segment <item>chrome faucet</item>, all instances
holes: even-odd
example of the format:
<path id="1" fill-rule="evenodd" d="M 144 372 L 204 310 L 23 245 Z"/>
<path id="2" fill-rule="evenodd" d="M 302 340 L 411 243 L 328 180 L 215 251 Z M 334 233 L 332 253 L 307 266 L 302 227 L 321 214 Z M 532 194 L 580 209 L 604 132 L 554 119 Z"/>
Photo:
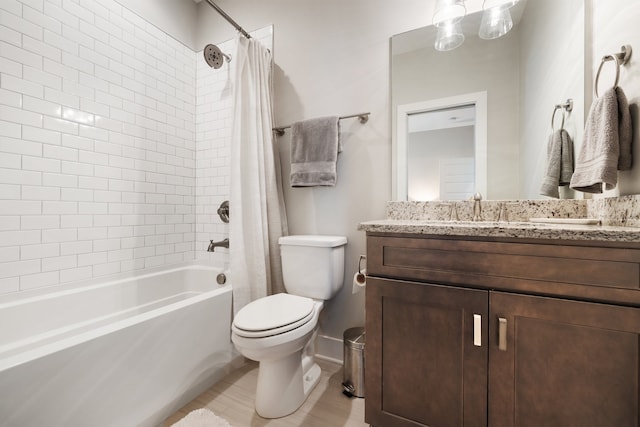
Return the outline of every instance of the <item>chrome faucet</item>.
<path id="1" fill-rule="evenodd" d="M 482 221 L 482 204 L 481 206 L 482 197 L 481 193 L 477 192 L 470 199 L 474 201 L 473 210 L 473 216 L 472 220 L 475 221 Z"/>
<path id="2" fill-rule="evenodd" d="M 229 240 L 230 239 L 226 238 L 225 239 L 221 241 L 215 242 L 212 240 L 210 240 L 210 244 L 208 247 L 207 251 L 210 252 L 214 252 L 216 247 L 230 248 L 229 247 Z"/>

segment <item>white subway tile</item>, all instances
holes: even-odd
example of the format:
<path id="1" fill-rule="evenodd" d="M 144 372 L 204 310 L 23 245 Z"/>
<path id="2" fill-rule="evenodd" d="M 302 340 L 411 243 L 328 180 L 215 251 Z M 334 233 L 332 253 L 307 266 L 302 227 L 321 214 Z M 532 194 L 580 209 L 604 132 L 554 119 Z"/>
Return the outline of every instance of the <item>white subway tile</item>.
<path id="1" fill-rule="evenodd" d="M 29 96 L 24 94 L 23 99 L 23 109 L 30 111 L 47 115 L 51 116 L 60 117 L 62 108 L 60 104 L 58 104 Z"/>
<path id="2" fill-rule="evenodd" d="M 108 237 L 111 239 L 118 239 L 126 237 L 132 237 L 133 235 L 133 227 L 129 226 L 120 226 L 118 227 L 109 227 L 108 232 Z"/>
<path id="3" fill-rule="evenodd" d="M 144 259 L 135 259 L 131 260 L 123 261 L 121 263 L 121 271 L 126 272 L 124 271 L 129 271 L 143 269 L 144 267 Z"/>
<path id="4" fill-rule="evenodd" d="M 112 191 L 120 191 L 122 192 L 133 191 L 134 187 L 134 183 L 132 181 L 128 181 L 115 179 L 109 179 L 108 182 L 108 189 Z"/>
<path id="5" fill-rule="evenodd" d="M 127 237 L 129 238 L 124 238 L 120 239 L 121 243 L 121 247 L 124 249 L 131 248 L 140 248 L 144 247 L 144 238 L 142 237 Z M 134 253 L 134 258 L 135 256 L 135 251 Z"/>
<path id="6" fill-rule="evenodd" d="M 21 216 L 14 216 L 4 215 L 0 217 L 0 231 L 13 231 L 20 230 Z"/>
<path id="7" fill-rule="evenodd" d="M 25 141 L 15 138 L 0 137 L 0 151 L 3 151 L 7 153 L 12 153 L 29 155 L 34 156 L 42 156 L 42 144 L 38 142 Z M 22 167 L 19 162 L 18 165 L 13 167 Z"/>
<path id="8" fill-rule="evenodd" d="M 3 25 L 21 33 L 40 40 L 43 38 L 43 30 L 41 26 L 29 21 L 24 19 L 21 17 L 3 10 L 0 10 L 0 25 Z"/>
<path id="9" fill-rule="evenodd" d="M 2 268 L 0 268 L 0 278 L 5 278 L 9 277 L 25 275 L 40 272 L 40 260 L 28 260 L 24 261 L 20 261 L 8 262 L 2 264 Z"/>
<path id="10" fill-rule="evenodd" d="M 47 244 L 23 245 L 20 249 L 20 260 L 40 259 L 46 257 L 54 257 L 60 255 L 60 244 L 56 243 L 51 243 Z"/>
<path id="11" fill-rule="evenodd" d="M 51 88 L 45 87 L 44 90 L 44 98 L 49 101 L 56 102 L 66 106 L 69 106 L 75 108 L 79 108 L 79 103 L 80 97 L 76 95 L 71 94 L 56 90 Z"/>
<path id="12" fill-rule="evenodd" d="M 58 61 L 53 61 L 47 58 L 44 58 L 44 71 L 70 81 L 77 82 L 79 81 L 79 71 L 71 67 L 64 65 Z"/>
<path id="13" fill-rule="evenodd" d="M 61 188 L 61 200 L 66 201 L 93 201 L 93 192 L 92 190 L 72 188 Z"/>
<path id="14" fill-rule="evenodd" d="M 114 215 L 122 215 L 133 214 L 134 212 L 134 206 L 133 204 L 121 203 L 109 203 L 109 214 Z"/>
<path id="15" fill-rule="evenodd" d="M 59 272 L 60 276 L 60 282 L 63 283 L 81 280 L 87 279 L 91 278 L 93 274 L 93 270 L 91 266 L 85 266 L 87 267 L 82 267 L 62 270 Z"/>
<path id="16" fill-rule="evenodd" d="M 109 238 L 111 239 L 106 239 L 94 240 L 93 243 L 94 252 L 98 252 L 118 250 L 121 248 L 120 243 L 120 239 L 116 238 Z"/>
<path id="17" fill-rule="evenodd" d="M 93 217 L 94 221 L 94 225 L 99 227 L 106 226 L 121 226 L 121 216 L 117 215 L 94 215 Z"/>
<path id="18" fill-rule="evenodd" d="M 41 233 L 38 229 L 34 231 L 6 231 L 0 232 L 0 247 L 10 246 L 25 245 L 39 243 L 41 242 Z"/>
<path id="19" fill-rule="evenodd" d="M 48 258 L 43 258 L 41 262 L 42 262 L 42 272 L 52 271 L 77 267 L 77 255 L 67 255 L 63 256 Z"/>
<path id="20" fill-rule="evenodd" d="M 6 294 L 11 292 L 15 292 L 19 291 L 19 277 L 14 277 L 12 278 L 0 279 L 0 294 Z"/>
<path id="21" fill-rule="evenodd" d="M 92 75 L 84 72 L 80 72 L 79 77 L 79 83 L 85 86 L 93 87 L 97 91 L 104 92 L 108 92 L 109 88 L 109 82 L 97 76 Z"/>
<path id="22" fill-rule="evenodd" d="M 58 90 L 62 90 L 62 77 L 28 66 L 23 67 L 23 78 L 24 80 L 39 84 L 45 87 L 49 87 Z"/>
<path id="23" fill-rule="evenodd" d="M 78 230 L 74 229 L 50 229 L 48 230 L 42 230 L 42 242 L 45 243 L 61 242 L 76 241 L 78 238 Z"/>
<path id="24" fill-rule="evenodd" d="M 100 215 L 108 213 L 108 203 L 86 202 L 79 202 L 79 213 L 82 214 Z M 96 226 L 101 226 L 106 224 L 93 223 Z"/>
<path id="25" fill-rule="evenodd" d="M 53 271 L 51 272 L 41 273 L 22 276 L 20 278 L 20 289 L 25 290 L 54 285 L 59 283 L 59 271 Z"/>
<path id="26" fill-rule="evenodd" d="M 63 91 L 70 94 L 75 95 L 93 100 L 95 96 L 95 89 L 91 87 L 83 85 L 79 83 L 68 80 L 63 80 Z"/>
<path id="27" fill-rule="evenodd" d="M 83 266 L 101 264 L 106 263 L 108 256 L 106 251 L 102 252 L 96 252 L 95 249 L 93 253 L 85 254 L 78 254 L 78 266 Z"/>
<path id="28" fill-rule="evenodd" d="M 108 254 L 108 261 L 111 262 L 129 260 L 133 258 L 133 250 L 131 249 L 121 249 L 119 250 L 109 251 Z"/>
<path id="29" fill-rule="evenodd" d="M 0 168 L 0 181 L 4 184 L 12 184 L 35 185 L 42 185 L 42 177 L 40 172 L 18 170 L 12 169 Z"/>
<path id="30" fill-rule="evenodd" d="M 60 217 L 56 215 L 23 215 L 21 218 L 21 230 L 27 230 L 50 229 L 59 228 L 60 224 Z"/>
<path id="31" fill-rule="evenodd" d="M 42 68 L 42 58 L 41 56 L 21 48 L 5 42 L 0 39 L 0 56 L 8 59 L 18 63 L 38 68 Z"/>
<path id="32" fill-rule="evenodd" d="M 22 16 L 22 4 L 16 0 L 3 0 L 0 4 L 0 9 L 5 10 L 14 14 L 18 16 Z"/>
<path id="33" fill-rule="evenodd" d="M 25 125 L 22 125 L 22 139 L 25 140 L 33 141 L 50 144 L 59 145 L 61 142 L 61 133 L 59 132 L 34 127 Z M 40 148 L 38 153 L 26 153 L 24 154 L 41 155 L 42 152 L 41 149 L 42 145 L 38 145 Z"/>
<path id="34" fill-rule="evenodd" d="M 92 151 L 94 148 L 94 142 L 92 139 L 74 135 L 63 134 L 61 140 L 61 144 L 66 147 L 83 150 Z"/>
<path id="35" fill-rule="evenodd" d="M 102 48 L 108 45 L 96 40 L 94 49 L 89 49 L 83 46 L 80 46 L 79 51 L 79 58 L 80 58 L 94 64 L 94 66 L 100 66 L 106 68 L 108 67 L 108 57 L 103 54 Z"/>
<path id="36" fill-rule="evenodd" d="M 155 248 L 155 247 L 151 246 L 153 247 L 142 247 L 134 249 L 134 258 L 144 258 L 154 256 L 156 255 Z"/>
<path id="37" fill-rule="evenodd" d="M 104 43 L 109 43 L 109 34 L 105 31 L 101 29 L 94 25 L 92 25 L 84 21 L 80 21 L 79 30 L 83 33 L 87 35 L 96 40 L 100 41 Z"/>
<path id="38" fill-rule="evenodd" d="M 47 29 L 61 35 L 62 30 L 62 26 L 60 22 L 52 18 L 41 13 L 42 8 L 33 8 L 28 6 L 23 8 L 22 17 L 32 23 Z M 42 5 L 42 1 L 40 1 L 40 5 Z"/>
<path id="39" fill-rule="evenodd" d="M 7 27 L 0 25 L 0 40 L 1 40 L 19 47 L 22 43 L 22 34 L 19 32 Z"/>
<path id="40" fill-rule="evenodd" d="M 0 248 L 0 263 L 16 261 L 20 260 L 20 248 L 21 247 L 17 246 L 10 247 Z"/>
<path id="41" fill-rule="evenodd" d="M 62 64 L 66 66 L 81 72 L 87 73 L 92 75 L 94 70 L 94 64 L 90 61 L 69 53 L 67 52 L 62 52 L 61 56 L 62 58 L 61 60 Z M 87 48 L 80 45 L 80 51 Z M 73 79 L 69 79 L 78 82 L 78 78 Z"/>
<path id="42" fill-rule="evenodd" d="M 20 199 L 21 189 L 20 185 L 0 183 L 0 200 L 13 199 Z"/>
<path id="43" fill-rule="evenodd" d="M 21 134 L 21 125 L 19 124 L 0 120 L 0 136 L 5 136 L 15 138 L 20 138 Z"/>
<path id="44" fill-rule="evenodd" d="M 22 200 L 42 201 L 46 200 L 49 201 L 53 201 L 60 200 L 60 188 L 55 187 L 31 186 L 24 185 L 22 188 Z M 53 183 L 46 180 L 43 181 L 49 185 L 53 185 Z"/>
<path id="45" fill-rule="evenodd" d="M 109 106 L 107 105 L 96 102 L 83 98 L 82 98 L 80 102 L 80 109 L 95 115 L 100 115 L 109 116 Z"/>
<path id="46" fill-rule="evenodd" d="M 79 135 L 83 137 L 91 138 L 91 139 L 107 141 L 109 134 L 107 130 L 98 128 L 93 126 L 79 125 Z"/>
<path id="47" fill-rule="evenodd" d="M 42 201 L 42 210 L 43 214 L 59 214 L 63 215 L 68 214 L 76 214 L 78 211 L 78 202 L 56 201 Z"/>
<path id="48" fill-rule="evenodd" d="M 77 0 L 63 0 L 63 9 L 71 14 L 71 15 L 76 16 L 82 20 L 90 23 L 94 23 L 94 12 L 78 4 Z"/>
<path id="49" fill-rule="evenodd" d="M 107 190 L 109 186 L 109 182 L 107 178 L 87 177 L 79 177 L 79 183 L 78 187 L 81 188 L 92 189 L 103 190 Z"/>
<path id="50" fill-rule="evenodd" d="M 108 155 L 101 153 L 92 152 L 88 151 L 80 150 L 79 153 L 79 161 L 83 163 L 107 166 L 108 164 Z"/>
<path id="51" fill-rule="evenodd" d="M 134 159 L 133 159 L 126 157 L 111 155 L 109 155 L 109 165 L 115 167 L 122 168 L 126 168 L 130 169 L 134 168 Z"/>
<path id="52" fill-rule="evenodd" d="M 5 168 L 11 168 L 20 169 L 21 165 L 21 156 L 17 154 L 0 153 L 0 167 Z"/>
<path id="53" fill-rule="evenodd" d="M 95 141 L 95 152 L 99 153 L 103 153 L 115 155 L 119 155 L 123 152 L 120 145 L 107 142 L 99 141 Z"/>
<path id="54" fill-rule="evenodd" d="M 53 47 L 42 41 L 29 37 L 25 35 L 23 38 L 22 46 L 25 50 L 37 55 L 41 56 L 43 60 L 46 59 L 51 60 L 57 62 L 61 62 L 62 58 L 62 53 L 60 49 Z M 44 61 L 42 61 L 42 65 L 36 64 L 31 66 L 37 68 L 43 68 Z"/>
<path id="55" fill-rule="evenodd" d="M 93 250 L 93 245 L 92 241 L 81 241 L 77 242 L 66 242 L 60 244 L 60 255 L 82 254 L 91 253 Z"/>
<path id="56" fill-rule="evenodd" d="M 115 274 L 120 272 L 120 262 L 113 262 L 111 263 L 94 265 L 93 270 L 95 277 L 106 275 Z"/>
<path id="57" fill-rule="evenodd" d="M 95 165 L 95 177 L 102 177 L 114 179 L 119 179 L 123 178 L 123 170 L 119 168 L 107 166 L 103 166 Z"/>
<path id="58" fill-rule="evenodd" d="M 149 268 L 163 265 L 165 263 L 165 259 L 163 255 L 159 256 L 144 258 L 145 262 L 145 268 Z"/>
<path id="59" fill-rule="evenodd" d="M 108 235 L 108 231 L 106 227 L 89 227 L 87 228 L 82 228 L 78 229 L 78 240 L 93 240 L 106 239 Z"/>
<path id="60" fill-rule="evenodd" d="M 59 187 L 78 187 L 78 176 L 73 175 L 50 173 L 43 173 L 43 182 L 50 186 Z M 57 198 L 52 200 L 59 200 L 59 190 L 58 188 Z"/>
<path id="61" fill-rule="evenodd" d="M 54 159 L 26 156 L 22 156 L 22 168 L 25 170 L 29 170 L 45 172 L 60 172 L 61 165 L 60 164 L 60 160 Z"/>
<path id="62" fill-rule="evenodd" d="M 0 117 L 7 121 L 29 125 L 39 127 L 37 126 L 42 126 L 43 118 L 41 114 L 31 112 L 3 105 L 0 105 Z"/>
<path id="63" fill-rule="evenodd" d="M 1 85 L 2 88 L 12 92 L 29 95 L 39 98 L 42 98 L 44 92 L 44 88 L 41 84 L 28 81 L 21 78 L 9 75 L 3 75 Z M 15 102 L 11 104 L 15 107 Z M 23 68 L 29 68 L 28 66 Z"/>
<path id="64" fill-rule="evenodd" d="M 78 28 L 79 22 L 79 18 L 48 1 L 44 5 L 44 14 L 59 21 L 64 24 L 68 25 L 73 28 Z"/>
<path id="65" fill-rule="evenodd" d="M 26 7 L 23 7 L 23 11 L 29 8 L 30 7 L 38 11 L 42 12 L 43 10 L 43 0 L 21 0 Z"/>
<path id="66" fill-rule="evenodd" d="M 60 228 L 74 228 L 93 227 L 93 219 L 92 215 L 65 215 L 61 217 Z"/>
<path id="67" fill-rule="evenodd" d="M 63 119 L 44 116 L 43 124 L 43 128 L 64 133 L 73 134 L 78 135 L 78 124 L 73 122 L 69 121 Z"/>
<path id="68" fill-rule="evenodd" d="M 84 163 L 73 162 L 65 161 L 61 161 L 61 172 L 64 174 L 78 175 L 93 176 L 94 172 L 94 168 L 92 165 Z"/>
<path id="69" fill-rule="evenodd" d="M 54 159 L 64 160 L 71 161 L 78 161 L 78 150 L 73 148 L 64 147 L 52 145 L 43 145 L 43 157 Z"/>

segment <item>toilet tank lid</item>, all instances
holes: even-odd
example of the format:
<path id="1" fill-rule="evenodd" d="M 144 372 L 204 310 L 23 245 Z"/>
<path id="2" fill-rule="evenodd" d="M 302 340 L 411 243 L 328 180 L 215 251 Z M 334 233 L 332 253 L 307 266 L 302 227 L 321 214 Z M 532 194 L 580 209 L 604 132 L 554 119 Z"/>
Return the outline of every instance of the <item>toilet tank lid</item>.
<path id="1" fill-rule="evenodd" d="M 347 238 L 343 236 L 317 235 L 292 235 L 280 237 L 278 241 L 281 246 L 304 246 L 327 247 L 335 247 L 345 245 L 347 242 Z"/>

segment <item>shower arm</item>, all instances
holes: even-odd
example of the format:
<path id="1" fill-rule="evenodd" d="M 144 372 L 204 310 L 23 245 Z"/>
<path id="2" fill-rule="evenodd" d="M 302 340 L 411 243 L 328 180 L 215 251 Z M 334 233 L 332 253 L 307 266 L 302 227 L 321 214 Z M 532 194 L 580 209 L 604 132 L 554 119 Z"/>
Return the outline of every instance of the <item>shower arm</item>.
<path id="1" fill-rule="evenodd" d="M 208 4 L 212 7 L 224 18 L 242 34 L 242 35 L 248 39 L 252 38 L 251 37 L 240 25 L 227 14 L 217 5 L 211 0 L 206 0 Z"/>

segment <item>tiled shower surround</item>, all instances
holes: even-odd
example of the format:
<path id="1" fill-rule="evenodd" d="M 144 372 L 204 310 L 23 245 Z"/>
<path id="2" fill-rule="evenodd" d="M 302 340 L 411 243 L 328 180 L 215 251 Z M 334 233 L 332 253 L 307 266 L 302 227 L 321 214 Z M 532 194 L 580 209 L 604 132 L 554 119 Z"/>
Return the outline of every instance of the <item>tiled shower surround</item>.
<path id="1" fill-rule="evenodd" d="M 228 198 L 230 102 L 230 86 L 217 81 L 228 79 L 229 67 L 213 70 L 202 64 L 202 53 L 190 49 L 113 0 L 1 0 L 0 5 L 0 294 L 207 257 L 217 257 L 226 262 L 227 253 L 207 254 L 205 241 L 226 237 L 227 230 L 214 215 L 218 203 Z"/>

